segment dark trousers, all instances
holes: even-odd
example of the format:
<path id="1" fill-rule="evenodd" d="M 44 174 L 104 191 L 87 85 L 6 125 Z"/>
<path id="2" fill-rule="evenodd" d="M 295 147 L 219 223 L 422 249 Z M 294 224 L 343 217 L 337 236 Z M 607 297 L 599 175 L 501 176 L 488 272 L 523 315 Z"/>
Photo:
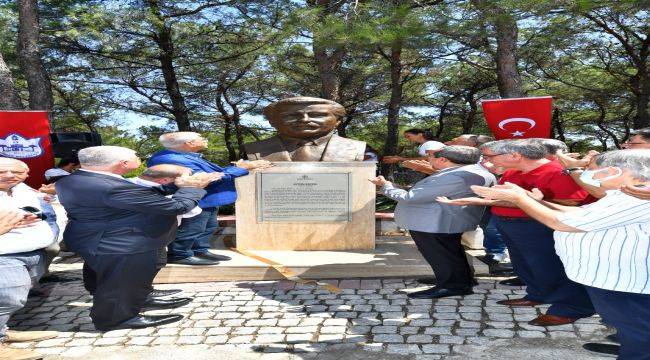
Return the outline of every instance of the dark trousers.
<path id="1" fill-rule="evenodd" d="M 597 312 L 601 317 L 605 323 L 616 328 L 618 332 L 617 336 L 621 344 L 619 359 L 624 360 L 646 360 L 650 359 L 650 294 L 642 294 L 622 292 L 608 290 L 586 286 L 586 289 L 592 301 Z"/>
<path id="2" fill-rule="evenodd" d="M 145 253 L 133 254 L 98 255 L 80 254 L 84 261 L 84 267 L 83 271 L 85 288 L 93 295 L 93 305 L 90 313 L 93 323 L 98 330 L 103 330 L 119 324 L 138 315 L 145 303 L 156 273 L 156 262 L 157 252 L 153 250 Z"/>
<path id="3" fill-rule="evenodd" d="M 425 259 L 432 268 L 436 278 L 437 287 L 442 288 L 456 290 L 463 290 L 472 288 L 473 284 L 473 275 L 463 248 L 461 244 L 461 233 L 455 234 L 429 233 L 409 230 L 409 232 L 419 250 Z"/>
<path id="4" fill-rule="evenodd" d="M 551 304 L 546 314 L 575 318 L 588 317 L 596 313 L 584 286 L 569 280 L 565 273 L 563 265 L 556 253 L 554 247 L 553 230 L 542 224 L 529 218 L 515 219 L 495 216 L 497 227 L 507 245 L 514 271 L 526 285 L 526 299 Z"/>
<path id="5" fill-rule="evenodd" d="M 195 255 L 208 252 L 210 248 L 210 240 L 218 227 L 217 215 L 219 207 L 203 208 L 202 213 L 196 216 L 189 218 L 184 218 L 178 229 L 175 240 L 169 244 L 167 258 L 172 261 L 184 259 Z"/>

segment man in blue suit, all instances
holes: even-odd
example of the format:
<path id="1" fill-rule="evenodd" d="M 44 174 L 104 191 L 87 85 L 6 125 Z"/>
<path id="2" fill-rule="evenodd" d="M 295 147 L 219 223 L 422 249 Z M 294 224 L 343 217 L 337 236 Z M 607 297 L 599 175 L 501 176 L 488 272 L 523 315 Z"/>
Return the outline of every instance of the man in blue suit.
<path id="1" fill-rule="evenodd" d="M 57 194 L 68 215 L 69 220 L 64 235 L 68 248 L 81 256 L 85 261 L 84 283 L 94 296 L 90 315 L 96 328 L 101 331 L 128 328 L 139 328 L 170 323 L 182 319 L 181 315 L 139 316 L 140 311 L 145 307 L 177 307 L 188 303 L 191 299 L 147 300 L 156 271 L 157 250 L 175 236 L 177 225 L 177 216 L 193 209 L 206 192 L 202 189 L 214 179 L 207 174 L 180 177 L 174 184 L 179 188 L 171 198 L 167 198 L 160 189 L 142 187 L 126 180 L 121 176 L 139 167 L 140 161 L 133 150 L 114 146 L 98 146 L 79 150 L 80 170 L 56 182 Z"/>
<path id="2" fill-rule="evenodd" d="M 153 154 L 147 163 L 148 167 L 161 164 L 174 164 L 189 168 L 193 171 L 193 174 L 202 173 L 223 173 L 223 177 L 206 188 L 207 194 L 199 201 L 199 206 L 202 210 L 201 214 L 191 218 L 183 219 L 175 239 L 168 247 L 168 262 L 173 264 L 196 265 L 214 265 L 221 261 L 231 260 L 229 257 L 210 253 L 210 239 L 218 227 L 217 216 L 219 206 L 235 203 L 237 197 L 234 179 L 248 174 L 249 170 L 267 168 L 271 162 L 260 160 L 246 162 L 240 161 L 234 166 L 222 167 L 204 159 L 200 152 L 208 148 L 208 140 L 194 132 L 175 132 L 161 135 L 159 141 L 165 149 Z"/>

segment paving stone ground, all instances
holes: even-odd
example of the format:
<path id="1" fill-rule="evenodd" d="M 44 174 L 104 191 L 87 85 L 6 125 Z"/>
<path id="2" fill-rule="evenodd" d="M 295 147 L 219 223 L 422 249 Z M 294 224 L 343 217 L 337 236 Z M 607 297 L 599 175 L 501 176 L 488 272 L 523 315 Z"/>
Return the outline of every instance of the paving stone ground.
<path id="1" fill-rule="evenodd" d="M 78 279 L 70 282 L 46 284 L 43 289 L 47 296 L 31 297 L 26 307 L 13 316 L 11 326 L 17 330 L 60 330 L 59 338 L 33 343 L 14 344 L 19 347 L 31 348 L 48 355 L 45 359 L 169 359 L 174 356 L 185 359 L 412 359 L 418 360 L 483 358 L 488 359 L 603 359 L 581 349 L 583 342 L 601 339 L 613 331 L 603 326 L 597 316 L 580 320 L 574 324 L 547 328 L 528 325 L 528 321 L 545 311 L 545 307 L 531 308 L 512 308 L 496 304 L 497 300 L 521 297 L 523 289 L 504 286 L 489 278 L 480 279 L 473 295 L 440 299 L 435 301 L 408 299 L 404 291 L 422 287 L 413 279 L 360 279 L 327 281 L 341 287 L 341 293 L 335 294 L 313 285 L 302 285 L 287 281 L 223 282 L 164 285 L 159 288 L 180 288 L 193 302 L 181 308 L 148 312 L 154 314 L 184 314 L 184 321 L 155 328 L 96 332 L 89 317 L 91 298 L 82 287 L 78 269 L 56 273 Z"/>

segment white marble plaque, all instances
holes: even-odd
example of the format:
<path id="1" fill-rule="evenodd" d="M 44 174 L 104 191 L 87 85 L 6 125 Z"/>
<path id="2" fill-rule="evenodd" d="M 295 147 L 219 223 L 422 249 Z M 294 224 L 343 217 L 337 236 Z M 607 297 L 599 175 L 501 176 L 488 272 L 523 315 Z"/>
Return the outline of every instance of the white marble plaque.
<path id="1" fill-rule="evenodd" d="M 257 201 L 257 217 L 259 222 L 318 222 L 351 221 L 351 178 L 350 173 L 274 173 L 256 173 Z"/>

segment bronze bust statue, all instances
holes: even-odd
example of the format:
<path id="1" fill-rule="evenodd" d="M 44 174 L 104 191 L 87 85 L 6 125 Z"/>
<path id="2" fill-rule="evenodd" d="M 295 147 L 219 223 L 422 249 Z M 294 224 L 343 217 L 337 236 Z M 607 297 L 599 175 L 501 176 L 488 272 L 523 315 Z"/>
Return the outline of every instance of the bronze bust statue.
<path id="1" fill-rule="evenodd" d="M 248 160 L 289 161 L 319 161 L 340 162 L 363 161 L 366 144 L 362 141 L 349 139 L 337 136 L 333 133 L 345 113 L 344 107 L 336 102 L 320 98 L 310 97 L 291 97 L 268 105 L 263 112 L 268 121 L 277 131 L 277 135 L 267 139 L 245 144 Z"/>

